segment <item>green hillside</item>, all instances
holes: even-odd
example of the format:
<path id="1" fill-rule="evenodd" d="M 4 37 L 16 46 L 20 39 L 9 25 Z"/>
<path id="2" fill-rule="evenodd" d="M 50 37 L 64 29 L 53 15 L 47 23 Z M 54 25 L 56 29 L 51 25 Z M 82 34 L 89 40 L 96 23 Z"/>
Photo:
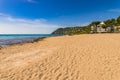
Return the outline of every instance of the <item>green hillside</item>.
<path id="1" fill-rule="evenodd" d="M 90 33 L 90 27 L 86 26 L 82 27 L 69 27 L 63 28 L 59 28 L 55 31 L 51 34 L 66 34 L 70 35 L 75 34 L 81 34 Z"/>

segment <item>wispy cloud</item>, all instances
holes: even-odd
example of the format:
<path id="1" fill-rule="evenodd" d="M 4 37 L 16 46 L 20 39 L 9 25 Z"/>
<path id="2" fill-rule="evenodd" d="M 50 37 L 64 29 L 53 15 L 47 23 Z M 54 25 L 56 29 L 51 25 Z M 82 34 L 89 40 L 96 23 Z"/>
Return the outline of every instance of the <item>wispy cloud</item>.
<path id="1" fill-rule="evenodd" d="M 116 12 L 120 13 L 120 9 L 110 9 L 107 11 L 112 12 Z"/>
<path id="2" fill-rule="evenodd" d="M 0 33 L 5 34 L 11 34 L 15 33 L 22 34 L 27 34 L 28 33 L 32 34 L 36 33 L 34 34 L 42 33 L 40 34 L 50 33 L 55 30 L 55 29 L 59 27 L 58 25 L 50 24 L 48 24 L 46 19 L 29 19 L 17 18 L 10 16 L 5 15 L 7 14 L 0 13 Z"/>
<path id="3" fill-rule="evenodd" d="M 37 3 L 37 1 L 35 0 L 27 0 L 27 2 L 32 3 Z"/>
<path id="4" fill-rule="evenodd" d="M 5 17 L 6 16 L 10 16 L 3 13 L 0 13 L 0 16 Z"/>

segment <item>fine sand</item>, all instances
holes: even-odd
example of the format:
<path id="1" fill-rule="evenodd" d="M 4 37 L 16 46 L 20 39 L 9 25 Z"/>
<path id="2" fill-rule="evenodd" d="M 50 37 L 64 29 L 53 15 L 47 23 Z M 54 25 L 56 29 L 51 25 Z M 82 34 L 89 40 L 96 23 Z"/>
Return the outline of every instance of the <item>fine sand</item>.
<path id="1" fill-rule="evenodd" d="M 57 37 L 52 37 L 46 38 L 41 41 L 36 42 L 32 43 L 19 44 L 6 47 L 2 48 L 0 51 L 0 80 L 120 80 L 120 34 L 86 34 L 84 35 L 67 36 Z"/>

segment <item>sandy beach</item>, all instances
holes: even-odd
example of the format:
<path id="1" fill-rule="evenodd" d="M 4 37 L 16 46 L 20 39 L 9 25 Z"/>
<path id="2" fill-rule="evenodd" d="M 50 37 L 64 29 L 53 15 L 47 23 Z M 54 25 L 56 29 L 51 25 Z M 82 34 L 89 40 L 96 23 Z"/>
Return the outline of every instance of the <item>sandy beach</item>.
<path id="1" fill-rule="evenodd" d="M 46 38 L 41 41 L 36 42 L 32 43 L 27 43 L 14 45 L 2 48 L 0 51 L 0 80 L 120 80 L 120 34 L 82 34 L 84 35 L 66 36 L 56 37 L 52 37 Z"/>

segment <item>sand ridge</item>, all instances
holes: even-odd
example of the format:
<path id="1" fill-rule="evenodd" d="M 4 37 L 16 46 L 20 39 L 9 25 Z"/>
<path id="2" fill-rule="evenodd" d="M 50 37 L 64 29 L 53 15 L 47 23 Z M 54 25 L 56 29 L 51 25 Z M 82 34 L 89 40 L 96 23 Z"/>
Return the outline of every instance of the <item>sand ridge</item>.
<path id="1" fill-rule="evenodd" d="M 42 41 L 40 41 L 33 43 L 28 43 L 21 45 L 16 45 L 7 47 L 0 50 L 0 80 L 120 80 L 120 50 L 120 34 L 86 34 L 82 35 L 68 36 L 56 37 L 46 38 Z"/>

